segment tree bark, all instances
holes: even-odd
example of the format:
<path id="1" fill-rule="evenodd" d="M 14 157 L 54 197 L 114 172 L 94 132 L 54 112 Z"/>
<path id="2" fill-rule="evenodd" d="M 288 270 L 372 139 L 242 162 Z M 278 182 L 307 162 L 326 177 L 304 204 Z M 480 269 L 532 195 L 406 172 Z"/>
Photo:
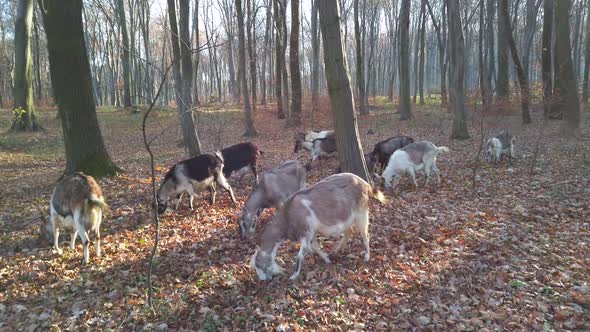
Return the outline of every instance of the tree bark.
<path id="1" fill-rule="evenodd" d="M 267 102 L 267 78 L 266 74 L 267 56 L 269 52 L 269 47 L 271 27 L 272 16 L 271 15 L 272 11 L 271 10 L 270 0 L 266 0 L 266 7 L 265 32 L 263 53 L 262 60 L 261 77 L 260 75 L 261 87 L 261 95 L 262 93 L 260 104 L 264 106 Z"/>
<path id="2" fill-rule="evenodd" d="M 277 116 L 280 120 L 285 118 L 285 112 L 283 106 L 282 77 L 283 66 L 285 66 L 284 53 L 282 52 L 283 48 L 281 44 L 282 38 L 282 20 L 284 17 L 279 9 L 279 0 L 273 0 L 273 9 L 275 25 L 275 55 L 276 59 L 275 64 L 275 95 L 277 102 Z"/>
<path id="3" fill-rule="evenodd" d="M 319 4 L 320 24 L 324 48 L 324 61 L 334 123 L 339 161 L 343 172 L 351 172 L 368 181 L 369 179 L 359 135 L 352 91 L 341 30 L 341 21 L 339 11 L 339 5 L 337 0 L 320 0 Z"/>
<path id="4" fill-rule="evenodd" d="M 496 87 L 496 94 L 499 102 L 505 102 L 507 97 L 509 97 L 509 73 L 508 69 L 509 63 L 509 52 L 510 52 L 508 44 L 507 35 L 509 32 L 509 28 L 505 22 L 509 22 L 509 18 L 503 18 L 502 15 L 504 15 L 501 9 L 501 0 L 497 0 L 498 24 L 498 50 L 497 48 L 498 56 L 498 63 Z"/>
<path id="5" fill-rule="evenodd" d="M 584 66 L 583 86 L 582 91 L 582 101 L 583 105 L 588 105 L 589 93 L 590 63 L 590 0 L 588 2 L 586 24 L 585 49 Z"/>
<path id="6" fill-rule="evenodd" d="M 553 113 L 553 90 L 552 67 L 552 49 L 553 27 L 554 8 L 555 8 L 554 0 L 544 0 L 544 13 L 543 24 L 542 47 L 542 69 L 543 91 L 544 115 L 546 118 L 560 117 Z"/>
<path id="7" fill-rule="evenodd" d="M 529 85 L 528 78 L 520 61 L 517 51 L 516 44 L 514 38 L 512 34 L 512 29 L 510 25 L 509 18 L 508 5 L 508 0 L 501 0 L 503 14 L 502 16 L 504 20 L 508 21 L 503 23 L 508 27 L 508 32 L 506 36 L 510 49 L 512 56 L 513 62 L 516 68 L 520 88 L 521 92 L 521 104 L 522 118 L 523 124 L 527 124 L 531 123 L 531 119 L 529 111 Z"/>
<path id="8" fill-rule="evenodd" d="M 238 25 L 239 57 L 239 73 L 242 93 L 244 97 L 244 106 L 245 122 L 244 120 L 245 128 L 245 132 L 242 136 L 251 137 L 256 137 L 257 133 L 254 126 L 254 122 L 252 116 L 246 73 L 246 53 L 244 21 L 244 17 L 241 0 L 235 0 L 235 4 L 236 8 Z"/>
<path id="9" fill-rule="evenodd" d="M 555 13 L 556 34 L 560 38 L 556 38 L 555 53 L 556 64 L 555 85 L 556 93 L 558 97 L 557 108 L 565 116 L 565 128 L 571 133 L 579 128 L 580 122 L 580 108 L 577 89 L 576 77 L 574 73 L 572 57 L 570 39 L 569 15 L 571 4 L 570 0 L 556 0 Z"/>
<path id="10" fill-rule="evenodd" d="M 359 111 L 362 116 L 368 114 L 367 106 L 365 103 L 365 94 L 366 96 L 364 77 L 365 76 L 364 72 L 363 59 L 364 49 L 362 44 L 361 27 L 359 19 L 359 0 L 354 0 L 354 28 L 355 34 L 356 56 L 356 76 L 358 96 Z"/>
<path id="11" fill-rule="evenodd" d="M 440 81 L 441 91 L 441 105 L 447 105 L 447 93 L 446 70 L 446 64 L 445 59 L 446 49 L 446 41 L 442 31 L 434 16 L 434 14 L 431 6 L 429 0 L 426 0 L 427 8 L 436 33 L 439 52 Z M 444 3 L 443 5 L 443 12 L 440 16 L 446 17 L 444 13 Z M 441 25 L 446 26 L 445 21 Z"/>
<path id="12" fill-rule="evenodd" d="M 422 20 L 421 18 L 420 39 L 420 52 L 419 71 L 418 76 L 419 74 L 419 82 L 418 86 L 419 94 L 419 101 L 420 105 L 425 105 L 424 94 L 424 83 L 425 61 L 425 44 L 426 24 L 425 26 L 426 17 L 425 0 L 422 0 L 421 11 Z"/>
<path id="13" fill-rule="evenodd" d="M 467 116 L 465 106 L 464 79 L 465 67 L 465 48 L 462 28 L 461 13 L 459 2 L 452 0 L 447 0 L 449 20 L 449 45 L 448 49 L 449 53 L 450 69 L 450 95 L 451 103 L 454 109 L 453 126 L 451 138 L 456 139 L 468 139 L 469 135 L 467 127 Z"/>
<path id="14" fill-rule="evenodd" d="M 116 0 L 117 10 L 117 15 L 119 27 L 121 33 L 122 39 L 122 51 L 120 52 L 123 69 L 123 107 L 131 107 L 132 104 L 131 99 L 131 82 L 130 59 L 130 45 L 127 28 L 124 5 L 124 0 Z"/>
<path id="15" fill-rule="evenodd" d="M 16 131 L 35 131 L 40 129 L 35 114 L 33 88 L 33 61 L 31 49 L 31 36 L 34 5 L 33 0 L 19 0 L 17 6 L 17 14 L 15 18 L 15 29 L 14 33 L 15 45 L 14 92 L 15 109 L 14 110 L 14 119 L 10 130 Z"/>
<path id="16" fill-rule="evenodd" d="M 180 44 L 179 37 L 185 40 L 179 32 L 176 15 L 175 0 L 167 0 L 168 4 L 168 11 L 171 35 L 172 53 L 172 61 L 174 61 L 173 70 L 176 99 L 178 114 L 182 129 L 184 147 L 189 157 L 195 156 L 201 154 L 201 147 L 197 132 L 194 123 L 194 116 L 190 104 L 190 93 L 191 89 L 185 89 L 185 85 L 186 81 L 181 70 L 181 61 L 183 69 L 186 61 L 190 62 L 190 54 L 182 54 L 187 51 L 186 44 L 181 49 Z M 189 15 L 182 12 L 188 7 L 188 0 L 180 0 L 180 7 L 181 23 L 188 24 L 188 19 L 183 19 L 182 15 Z M 187 90 L 189 95 L 189 99 L 186 99 Z M 187 25 L 186 30 L 189 30 Z"/>
<path id="17" fill-rule="evenodd" d="M 290 115 L 287 120 L 287 125 L 288 127 L 301 125 L 302 94 L 301 75 L 299 56 L 299 39 L 300 29 L 299 0 L 291 0 L 291 22 L 290 49 L 289 60 L 291 76 L 292 96 L 291 110 Z"/>
<path id="18" fill-rule="evenodd" d="M 252 99 L 251 106 L 251 111 L 254 115 L 256 113 L 257 93 L 257 87 L 256 54 L 256 40 L 255 35 L 256 31 L 255 27 L 256 19 L 256 9 L 252 10 L 252 7 L 250 3 L 250 0 L 246 0 L 247 16 L 247 46 L 249 61 L 250 76 L 251 86 L 250 85 Z M 253 5 L 255 6 L 255 1 L 253 1 Z"/>
<path id="19" fill-rule="evenodd" d="M 99 127 L 93 95 L 91 72 L 84 37 L 82 21 L 82 0 L 44 0 L 40 2 L 46 34 L 52 84 L 60 118 L 62 123 L 66 160 L 66 174 L 80 171 L 98 178 L 114 174 L 120 170 L 112 161 L 107 153 Z"/>
<path id="20" fill-rule="evenodd" d="M 320 69 L 319 54 L 320 43 L 318 23 L 318 2 L 322 0 L 312 0 L 311 27 L 312 56 L 311 81 L 312 105 L 312 119 L 314 114 L 319 110 L 319 73 Z"/>
<path id="21" fill-rule="evenodd" d="M 410 0 L 401 0 L 400 21 L 400 27 L 399 31 L 400 41 L 400 45 L 399 49 L 400 55 L 399 68 L 400 76 L 400 80 L 399 106 L 400 120 L 408 120 L 413 118 L 410 101 L 410 74 L 409 70 L 410 66 L 409 55 L 409 36 L 410 14 Z"/>

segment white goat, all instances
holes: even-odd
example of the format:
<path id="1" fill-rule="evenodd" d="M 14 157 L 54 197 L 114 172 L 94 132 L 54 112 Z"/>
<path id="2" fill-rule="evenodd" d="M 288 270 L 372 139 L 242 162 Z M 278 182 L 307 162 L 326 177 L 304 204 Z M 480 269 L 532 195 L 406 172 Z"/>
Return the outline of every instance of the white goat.
<path id="1" fill-rule="evenodd" d="M 336 250 L 337 252 L 344 246 L 351 234 L 353 226 L 357 228 L 363 240 L 365 251 L 364 258 L 366 262 L 370 258 L 369 235 L 368 231 L 369 221 L 369 199 L 373 198 L 381 202 L 385 201 L 383 194 L 359 177 L 350 173 L 342 173 L 330 176 L 311 186 L 294 193 L 279 209 L 263 233 L 261 246 L 252 257 L 250 263 L 261 280 L 270 280 L 276 274 L 282 273 L 282 269 L 275 261 L 278 248 L 286 240 L 296 241 L 302 243 L 296 260 L 295 271 L 290 277 L 291 281 L 299 276 L 304 257 L 307 252 L 312 250 L 316 253 L 327 263 L 331 262 L 328 254 L 322 251 L 315 238 L 318 232 L 328 236 L 336 236 L 345 233 Z"/>
<path id="2" fill-rule="evenodd" d="M 385 187 L 389 189 L 393 188 L 392 181 L 394 177 L 398 183 L 401 172 L 406 172 L 410 174 L 416 188 L 418 187 L 415 175 L 416 172 L 423 170 L 426 175 L 425 186 L 429 181 L 431 172 L 435 174 L 437 179 L 437 183 L 440 184 L 440 172 L 436 165 L 436 157 L 441 152 L 449 152 L 448 148 L 443 146 L 437 147 L 432 143 L 428 141 L 421 141 L 407 145 L 400 149 L 396 150 L 390 158 L 383 175 L 385 182 Z"/>
<path id="3" fill-rule="evenodd" d="M 514 155 L 514 145 L 515 137 L 505 131 L 503 131 L 498 134 L 487 141 L 486 148 L 486 159 L 488 162 L 492 162 L 496 163 L 502 160 L 504 156 L 507 156 L 511 162 Z"/>
<path id="4" fill-rule="evenodd" d="M 83 244 L 84 254 L 82 263 L 87 264 L 89 260 L 89 251 L 88 249 L 89 239 L 87 231 L 94 231 L 96 238 L 95 243 L 97 256 L 101 257 L 100 240 L 100 226 L 102 218 L 102 211 L 108 207 L 105 201 L 100 187 L 92 177 L 81 173 L 73 173 L 75 174 L 65 176 L 57 185 L 52 194 L 50 204 L 50 209 L 51 213 L 50 220 L 41 226 L 41 232 L 48 240 L 53 242 L 54 249 L 61 255 L 62 251 L 59 247 L 59 228 L 64 227 L 68 227 L 73 229 L 71 239 L 71 248 L 74 249 L 75 245 L 76 236 L 79 235 Z"/>

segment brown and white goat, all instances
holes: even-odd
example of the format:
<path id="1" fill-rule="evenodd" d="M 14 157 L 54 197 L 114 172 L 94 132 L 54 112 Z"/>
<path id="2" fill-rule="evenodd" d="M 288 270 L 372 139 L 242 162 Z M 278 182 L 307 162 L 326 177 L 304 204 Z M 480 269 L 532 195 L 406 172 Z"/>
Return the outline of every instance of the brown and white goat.
<path id="1" fill-rule="evenodd" d="M 435 146 L 432 142 L 426 141 L 420 141 L 408 145 L 394 152 L 390 158 L 386 168 L 383 173 L 383 177 L 385 182 L 385 187 L 389 189 L 395 187 L 391 184 L 394 177 L 398 183 L 401 172 L 406 172 L 410 174 L 416 188 L 418 187 L 415 175 L 416 172 L 423 170 L 426 175 L 426 184 L 429 182 L 431 172 L 435 174 L 437 178 L 437 183 L 440 183 L 440 172 L 436 165 L 436 157 L 441 152 L 449 152 L 448 148 L 443 146 L 439 147 Z"/>
<path id="2" fill-rule="evenodd" d="M 310 145 L 303 146 L 302 142 L 307 142 L 311 143 L 313 140 L 326 137 L 334 134 L 334 130 L 324 130 L 322 131 L 314 131 L 300 132 L 296 133 L 295 138 L 295 142 L 294 153 L 297 153 L 302 147 L 307 150 L 311 152 Z"/>
<path id="3" fill-rule="evenodd" d="M 164 213 L 168 207 L 168 203 L 177 207 L 183 193 L 187 192 L 190 197 L 190 207 L 193 208 L 193 196 L 208 188 L 211 194 L 210 203 L 214 205 L 216 196 L 215 183 L 217 183 L 229 192 L 232 202 L 236 202 L 233 191 L 223 173 L 223 157 L 220 152 L 216 152 L 215 155 L 207 154 L 202 154 L 180 162 L 174 165 L 166 174 L 157 192 L 158 212 L 160 214 Z"/>
<path id="4" fill-rule="evenodd" d="M 59 232 L 60 228 L 67 227 L 73 229 L 71 237 L 71 248 L 74 249 L 75 245 L 76 236 L 79 235 L 83 244 L 84 251 L 82 263 L 87 264 L 89 260 L 89 251 L 88 246 L 90 241 L 87 232 L 94 232 L 96 238 L 95 240 L 96 256 L 101 257 L 100 240 L 100 226 L 102 219 L 102 211 L 108 207 L 105 201 L 100 187 L 92 177 L 81 173 L 75 173 L 71 175 L 67 175 L 59 181 L 51 196 L 50 207 L 51 214 L 50 220 L 45 222 L 41 227 L 41 232 L 48 240 L 52 242 L 55 250 L 61 255 L 62 251 L 59 247 Z"/>
<path id="5" fill-rule="evenodd" d="M 305 187 L 306 172 L 304 167 L 297 161 L 293 160 L 289 160 L 277 167 L 263 174 L 248 198 L 242 210 L 237 213 L 240 234 L 241 238 L 253 236 L 257 222 L 257 218 L 264 209 L 272 207 L 278 208 L 292 194 Z"/>
<path id="6" fill-rule="evenodd" d="M 337 248 L 337 252 L 344 246 L 351 234 L 353 226 L 357 228 L 363 240 L 365 250 L 364 257 L 366 262 L 370 258 L 369 235 L 368 231 L 369 221 L 369 199 L 373 198 L 384 203 L 383 194 L 359 177 L 350 173 L 342 173 L 330 176 L 313 185 L 294 193 L 279 209 L 263 233 L 261 246 L 256 251 L 252 257 L 250 263 L 261 280 L 270 280 L 276 274 L 282 273 L 282 269 L 275 261 L 278 248 L 286 240 L 296 241 L 302 243 L 296 261 L 295 270 L 290 279 L 296 279 L 300 273 L 305 254 L 310 251 L 317 253 L 327 264 L 331 262 L 328 254 L 322 251 L 316 239 L 317 232 L 331 237 L 345 233 Z"/>

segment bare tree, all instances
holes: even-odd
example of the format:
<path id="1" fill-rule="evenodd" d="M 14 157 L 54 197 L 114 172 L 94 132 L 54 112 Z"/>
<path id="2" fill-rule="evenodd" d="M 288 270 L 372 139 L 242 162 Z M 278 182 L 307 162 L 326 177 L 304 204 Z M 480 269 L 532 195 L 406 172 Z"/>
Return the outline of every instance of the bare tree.
<path id="1" fill-rule="evenodd" d="M 312 0 L 311 26 L 312 50 L 311 86 L 312 100 L 312 117 L 319 109 L 319 79 L 320 67 L 319 56 L 320 42 L 318 22 L 318 1 L 322 0 Z"/>
<path id="2" fill-rule="evenodd" d="M 121 60 L 123 68 L 123 107 L 131 107 L 132 104 L 131 99 L 131 80 L 130 57 L 130 46 L 128 34 L 124 5 L 124 0 L 116 0 L 117 12 L 117 17 L 120 31 L 122 39 L 122 43 Z"/>
<path id="3" fill-rule="evenodd" d="M 244 21 L 244 17 L 241 0 L 235 0 L 236 12 L 237 12 L 238 30 L 239 54 L 239 74 L 244 103 L 245 127 L 245 132 L 242 136 L 251 137 L 256 137 L 257 133 L 254 126 L 249 96 L 247 79 L 246 74 L 246 53 Z"/>
<path id="4" fill-rule="evenodd" d="M 448 47 L 450 66 L 450 96 L 451 104 L 454 110 L 453 126 L 451 138 L 456 139 L 465 139 L 469 138 L 467 126 L 467 116 L 465 106 L 464 79 L 465 65 L 465 47 L 462 26 L 460 5 L 458 1 L 451 0 L 447 0 L 447 5 L 449 17 L 449 43 Z"/>
<path id="5" fill-rule="evenodd" d="M 399 60 L 400 83 L 399 104 L 400 120 L 406 120 L 411 119 L 413 116 L 411 112 L 410 95 L 409 50 L 409 36 L 410 14 L 410 10 L 411 4 L 410 0 L 401 0 L 400 21 L 400 27 L 399 32 L 400 40 L 399 55 L 400 61 Z"/>
<path id="6" fill-rule="evenodd" d="M 10 130 L 18 131 L 35 131 L 40 129 L 36 118 L 33 97 L 33 61 L 31 49 L 31 36 L 34 4 L 33 0 L 18 0 L 17 13 L 15 20 L 15 61 L 14 92 L 15 102 L 14 119 Z"/>
<path id="7" fill-rule="evenodd" d="M 554 0 L 544 0 L 544 13 L 543 24 L 542 47 L 542 69 L 543 91 L 544 117 L 551 118 L 559 117 L 559 115 L 555 114 L 552 106 L 553 102 L 553 87 L 552 54 L 552 49 L 554 10 L 555 7 Z"/>
<path id="8" fill-rule="evenodd" d="M 299 0 L 291 0 L 291 23 L 290 46 L 289 62 L 290 66 L 291 77 L 292 95 L 291 110 L 287 119 L 287 126 L 296 126 L 301 124 L 302 95 L 301 74 L 299 59 L 299 39 L 300 29 Z"/>
<path id="9" fill-rule="evenodd" d="M 498 58 L 498 62 L 496 86 L 496 94 L 499 102 L 505 102 L 507 97 L 509 96 L 509 51 L 508 39 L 509 27 L 507 25 L 509 22 L 509 17 L 503 17 L 504 13 L 501 9 L 501 0 L 497 0 L 498 25 L 497 26 L 498 46 L 497 50 Z"/>
<path id="10" fill-rule="evenodd" d="M 354 24 L 356 52 L 356 74 L 358 97 L 360 113 L 361 115 L 368 114 L 367 106 L 365 103 L 365 94 L 366 96 L 364 77 L 365 76 L 363 63 L 364 53 L 364 48 L 362 44 L 361 25 L 359 19 L 359 0 L 354 0 Z"/>
<path id="11" fill-rule="evenodd" d="M 556 38 L 555 53 L 555 61 L 556 65 L 555 72 L 555 87 L 558 100 L 556 106 L 564 115 L 566 132 L 571 133 L 579 128 L 580 122 L 580 108 L 578 96 L 576 77 L 574 73 L 572 57 L 572 50 L 569 37 L 570 36 L 569 15 L 571 4 L 570 0 L 561 0 L 556 2 L 555 13 L 556 35 L 561 37 Z"/>
<path id="12" fill-rule="evenodd" d="M 531 123 L 531 119 L 529 111 L 529 85 L 528 78 L 518 56 L 516 45 L 514 38 L 512 34 L 512 29 L 510 26 L 510 21 L 502 23 L 508 27 L 507 35 L 506 36 L 510 49 L 512 56 L 513 62 L 515 65 L 518 77 L 521 94 L 521 104 L 522 118 L 523 124 L 527 124 Z M 508 0 L 501 0 L 501 9 L 503 13 L 502 18 L 507 21 L 509 17 L 508 8 Z"/>
<path id="13" fill-rule="evenodd" d="M 99 127 L 94 100 L 90 66 L 84 39 L 82 16 L 82 0 L 43 0 L 43 18 L 47 39 L 51 77 L 54 92 L 62 125 L 66 158 L 66 174 L 80 171 L 98 178 L 114 174 L 120 170 L 113 162 L 107 153 Z"/>
<path id="14" fill-rule="evenodd" d="M 363 155 L 358 129 L 352 90 L 350 82 L 348 68 L 342 36 L 339 4 L 337 0 L 320 0 L 319 5 L 320 23 L 324 48 L 324 60 L 329 93 L 333 115 L 339 161 L 343 171 L 353 173 L 368 181 L 368 174 Z"/>
<path id="15" fill-rule="evenodd" d="M 188 0 L 179 0 L 181 20 L 181 34 L 179 35 L 178 25 L 176 15 L 176 8 L 174 0 L 167 0 L 168 4 L 168 12 L 171 36 L 172 52 L 174 64 L 173 67 L 174 81 L 176 96 L 176 101 L 179 119 L 182 129 L 183 141 L 184 147 L 189 156 L 199 155 L 201 151 L 200 143 L 194 123 L 194 116 L 191 108 L 190 99 L 191 88 L 186 89 L 185 84 L 192 79 L 192 69 L 188 78 L 183 76 L 181 69 L 181 61 L 183 70 L 188 69 L 191 62 L 190 55 L 187 45 L 180 46 L 180 38 L 184 44 L 188 44 L 188 19 L 183 17 L 188 17 Z M 187 27 L 182 27 L 183 23 Z"/>

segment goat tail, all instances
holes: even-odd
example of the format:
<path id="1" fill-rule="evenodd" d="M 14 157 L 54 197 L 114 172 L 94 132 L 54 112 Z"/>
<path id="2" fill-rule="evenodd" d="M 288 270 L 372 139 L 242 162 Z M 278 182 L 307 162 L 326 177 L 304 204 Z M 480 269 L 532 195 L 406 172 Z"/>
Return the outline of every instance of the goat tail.
<path id="1" fill-rule="evenodd" d="M 105 202 L 103 197 L 98 197 L 94 195 L 91 195 L 90 199 L 85 200 L 84 207 L 84 212 L 88 211 L 89 208 L 93 207 L 97 207 L 104 211 L 108 210 L 109 208 L 108 204 Z"/>
<path id="2" fill-rule="evenodd" d="M 382 204 L 386 204 L 388 201 L 384 194 L 379 190 L 375 187 L 371 187 L 369 194 L 370 198 L 374 199 L 381 203 Z"/>
<path id="3" fill-rule="evenodd" d="M 221 160 L 222 164 L 223 163 L 225 162 L 222 154 L 218 149 L 217 151 L 215 151 L 214 155 Z"/>
<path id="4" fill-rule="evenodd" d="M 439 153 L 444 152 L 446 153 L 450 151 L 450 149 L 448 147 L 444 146 L 441 146 L 437 147 L 437 152 Z"/>

